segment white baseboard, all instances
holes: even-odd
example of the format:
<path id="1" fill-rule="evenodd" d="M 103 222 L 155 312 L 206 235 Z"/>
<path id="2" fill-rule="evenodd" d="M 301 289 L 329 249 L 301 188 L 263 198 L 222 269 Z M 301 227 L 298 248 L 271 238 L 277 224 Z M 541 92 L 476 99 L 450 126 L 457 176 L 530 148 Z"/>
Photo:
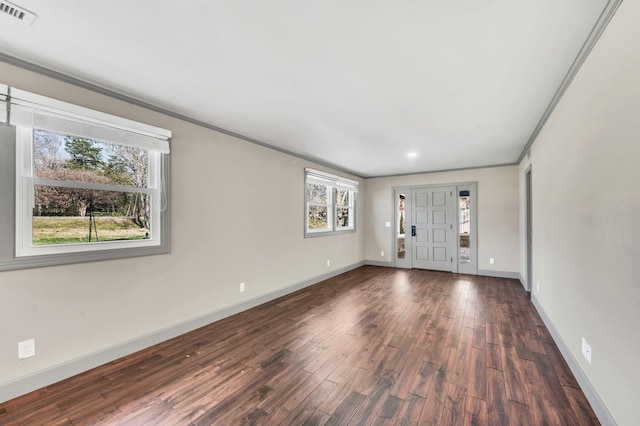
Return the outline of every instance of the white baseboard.
<path id="1" fill-rule="evenodd" d="M 115 345 L 33 373 L 17 379 L 0 384 L 0 403 L 4 402 L 33 391 L 39 389 L 107 363 L 212 323 L 288 294 L 357 268 L 362 266 L 366 263 L 362 261 L 264 295 L 239 304 L 218 310 L 190 320 L 185 321 Z"/>
<path id="2" fill-rule="evenodd" d="M 553 323 L 540 304 L 533 292 L 531 300 L 550 333 L 553 339 L 572 372 L 599 420 L 603 426 L 616 426 L 616 422 L 575 358 Z"/>

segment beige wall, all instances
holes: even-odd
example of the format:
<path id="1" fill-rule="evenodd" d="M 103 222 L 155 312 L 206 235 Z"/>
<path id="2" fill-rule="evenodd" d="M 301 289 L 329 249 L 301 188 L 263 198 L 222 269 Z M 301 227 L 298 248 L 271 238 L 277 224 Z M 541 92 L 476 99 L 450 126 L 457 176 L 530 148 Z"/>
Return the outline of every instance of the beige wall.
<path id="1" fill-rule="evenodd" d="M 385 178 L 367 179 L 367 195 L 365 205 L 367 217 L 365 225 L 365 259 L 371 261 L 393 262 L 392 254 L 392 233 L 394 228 L 385 228 L 385 222 L 389 221 L 393 223 L 393 187 L 442 184 L 477 181 L 478 203 L 477 217 L 478 223 L 478 270 L 505 272 L 517 274 L 519 270 L 518 235 L 518 166 L 500 167 L 391 177 Z M 489 260 L 493 256 L 496 264 L 490 265 Z M 380 256 L 381 250 L 385 253 L 384 257 Z"/>
<path id="2" fill-rule="evenodd" d="M 640 1 L 624 1 L 533 145 L 531 156 L 533 187 L 533 266 L 534 298 L 548 317 L 593 387 L 619 425 L 640 425 L 640 291 L 640 192 L 638 188 L 640 157 L 640 25 Z M 592 364 L 588 364 L 581 353 L 581 337 L 586 338 L 592 349 Z M 519 174 L 522 180 L 526 164 L 521 164 Z M 521 224 L 521 240 L 524 244 L 523 218 Z M 521 271 L 526 277 L 526 269 L 522 263 Z"/>
<path id="3" fill-rule="evenodd" d="M 172 254 L 165 255 L 6 272 L 0 272 L 0 385 L 151 333 L 338 270 L 362 262 L 363 232 L 335 236 L 304 239 L 303 235 L 304 201 L 304 168 L 309 166 L 327 170 L 304 160 L 255 145 L 247 142 L 0 63 L 0 79 L 5 83 L 60 99 L 172 130 Z M 17 342 L 30 338 L 36 338 L 37 357 L 19 361 L 17 357 Z M 246 293 L 239 293 L 239 282 L 246 282 Z M 358 197 L 362 203 L 365 198 L 364 187 Z M 360 208 L 358 224 L 365 222 Z"/>

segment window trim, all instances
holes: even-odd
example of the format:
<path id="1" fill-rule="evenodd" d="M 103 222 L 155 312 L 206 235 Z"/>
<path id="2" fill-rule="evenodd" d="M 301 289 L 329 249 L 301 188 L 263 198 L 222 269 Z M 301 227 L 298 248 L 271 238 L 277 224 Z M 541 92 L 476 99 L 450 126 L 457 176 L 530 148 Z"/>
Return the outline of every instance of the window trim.
<path id="1" fill-rule="evenodd" d="M 0 239 L 0 271 L 109 260 L 171 253 L 171 189 L 171 161 L 167 146 L 166 153 L 154 152 L 158 159 L 157 163 L 158 167 L 157 173 L 158 179 L 156 203 L 161 202 L 162 208 L 156 207 L 151 219 L 160 231 L 159 239 L 152 242 L 144 241 L 108 242 L 99 242 L 87 244 L 77 244 L 84 249 L 75 252 L 67 250 L 63 253 L 31 254 L 17 256 L 17 226 L 21 225 L 16 213 L 19 200 L 16 180 L 18 175 L 16 167 L 19 155 L 16 151 L 18 128 L 7 123 L 0 123 L 0 186 L 0 225 L 0 236 L 13 237 Z M 136 122 L 94 111 L 96 114 L 131 123 Z M 99 244 L 105 248 L 87 250 Z M 159 129 L 169 135 L 170 131 Z M 139 123 L 147 128 L 154 127 Z M 82 107 L 75 106 L 80 110 L 86 110 Z M 66 105 L 72 105 L 58 101 L 54 101 Z M 61 246 L 49 245 L 48 248 Z"/>
<path id="2" fill-rule="evenodd" d="M 305 238 L 352 233 L 356 233 L 356 225 L 358 182 L 332 174 L 309 168 L 305 168 L 305 172 L 303 189 L 304 189 L 304 236 Z M 327 228 L 323 229 L 309 229 L 309 207 L 314 205 L 323 206 L 326 204 L 312 203 L 307 200 L 307 184 L 325 185 L 327 188 Z M 339 227 L 337 224 L 337 212 L 338 208 L 348 208 L 352 219 L 352 225 L 347 227 Z M 337 193 L 340 189 L 349 191 L 350 195 L 349 200 L 349 206 L 337 206 Z"/>

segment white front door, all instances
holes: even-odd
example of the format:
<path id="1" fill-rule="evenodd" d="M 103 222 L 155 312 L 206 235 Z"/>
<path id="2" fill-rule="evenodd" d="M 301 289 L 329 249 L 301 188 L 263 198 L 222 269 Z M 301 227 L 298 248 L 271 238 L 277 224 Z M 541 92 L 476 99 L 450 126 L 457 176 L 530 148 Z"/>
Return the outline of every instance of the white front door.
<path id="1" fill-rule="evenodd" d="M 411 243 L 412 268 L 428 269 L 457 272 L 457 241 L 455 237 L 456 227 L 455 220 L 457 211 L 456 206 L 457 197 L 455 185 L 444 187 L 415 188 L 411 190 Z"/>

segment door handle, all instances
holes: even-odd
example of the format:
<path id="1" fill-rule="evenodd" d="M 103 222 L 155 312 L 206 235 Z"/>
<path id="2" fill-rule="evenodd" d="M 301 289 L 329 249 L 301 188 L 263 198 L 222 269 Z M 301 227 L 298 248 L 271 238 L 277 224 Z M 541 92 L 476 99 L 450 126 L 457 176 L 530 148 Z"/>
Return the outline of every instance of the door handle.
<path id="1" fill-rule="evenodd" d="M 416 226 L 411 226 L 411 236 L 414 237 L 416 236 Z"/>

